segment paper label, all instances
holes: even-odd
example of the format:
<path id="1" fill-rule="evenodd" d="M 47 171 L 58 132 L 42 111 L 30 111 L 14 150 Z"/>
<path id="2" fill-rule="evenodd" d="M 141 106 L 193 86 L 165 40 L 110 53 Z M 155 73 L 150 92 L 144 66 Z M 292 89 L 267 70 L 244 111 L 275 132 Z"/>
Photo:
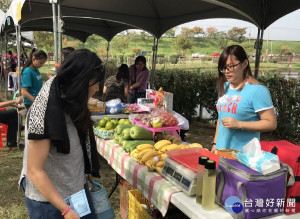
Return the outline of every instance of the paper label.
<path id="1" fill-rule="evenodd" d="M 91 213 L 91 212 L 88 201 L 86 195 L 85 191 L 84 189 L 76 193 L 65 199 L 65 201 L 70 207 L 71 205 L 72 210 L 73 210 L 77 213 L 79 217 L 82 217 L 86 215 Z"/>

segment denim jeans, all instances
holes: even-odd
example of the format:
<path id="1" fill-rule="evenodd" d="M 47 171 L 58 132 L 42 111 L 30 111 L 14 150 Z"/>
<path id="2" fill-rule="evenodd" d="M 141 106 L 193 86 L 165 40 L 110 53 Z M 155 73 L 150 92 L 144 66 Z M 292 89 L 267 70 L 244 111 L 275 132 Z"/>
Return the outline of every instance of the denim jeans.
<path id="1" fill-rule="evenodd" d="M 30 199 L 25 196 L 26 181 L 24 176 L 21 182 L 21 183 L 24 193 L 25 200 L 29 214 L 30 218 L 33 219 L 63 219 L 64 217 L 58 209 L 49 202 L 41 202 Z M 86 185 L 85 183 L 84 187 L 89 204 L 91 211 L 91 213 L 81 218 L 86 219 L 95 219 L 96 217 L 90 192 L 89 191 L 87 183 Z"/>

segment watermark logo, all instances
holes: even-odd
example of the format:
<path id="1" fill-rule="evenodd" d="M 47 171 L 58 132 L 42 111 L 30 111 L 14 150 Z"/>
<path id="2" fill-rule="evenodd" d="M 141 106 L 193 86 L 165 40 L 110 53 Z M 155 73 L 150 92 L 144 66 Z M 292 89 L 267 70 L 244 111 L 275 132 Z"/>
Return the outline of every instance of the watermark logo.
<path id="1" fill-rule="evenodd" d="M 243 211 L 243 205 L 240 199 L 236 196 L 232 196 L 228 197 L 225 201 L 225 208 L 228 212 L 233 213 L 237 213 L 237 214 Z"/>

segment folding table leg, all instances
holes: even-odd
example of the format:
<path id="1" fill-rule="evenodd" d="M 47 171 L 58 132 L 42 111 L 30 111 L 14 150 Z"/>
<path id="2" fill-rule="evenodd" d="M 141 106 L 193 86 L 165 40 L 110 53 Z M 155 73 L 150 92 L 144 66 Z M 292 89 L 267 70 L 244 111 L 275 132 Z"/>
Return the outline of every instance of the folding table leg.
<path id="1" fill-rule="evenodd" d="M 116 179 L 115 183 L 110 191 L 108 195 L 108 198 L 110 198 L 115 190 L 116 190 L 120 182 L 121 178 L 117 172 L 116 173 Z"/>

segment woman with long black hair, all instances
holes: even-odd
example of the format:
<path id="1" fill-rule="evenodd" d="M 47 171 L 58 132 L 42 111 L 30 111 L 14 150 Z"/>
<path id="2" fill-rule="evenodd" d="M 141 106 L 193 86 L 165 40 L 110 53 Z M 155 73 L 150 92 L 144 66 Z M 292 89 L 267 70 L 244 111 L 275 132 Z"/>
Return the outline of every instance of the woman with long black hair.
<path id="1" fill-rule="evenodd" d="M 42 87 L 42 77 L 39 71 L 39 68 L 42 67 L 47 60 L 47 54 L 42 50 L 38 50 L 34 48 L 31 52 L 29 57 L 24 65 L 22 72 L 21 87 L 21 93 L 24 97 L 24 104 L 27 109 L 31 106 L 34 100 Z"/>
<path id="2" fill-rule="evenodd" d="M 80 218 L 77 214 L 64 200 L 77 192 L 85 192 L 91 209 L 91 213 L 82 218 L 95 218 L 94 210 L 91 201 L 90 193 L 88 189 L 85 174 L 91 174 L 96 177 L 99 177 L 99 166 L 96 145 L 92 127 L 91 113 L 88 108 L 88 101 L 99 89 L 99 83 L 104 77 L 104 73 L 102 62 L 96 54 L 86 49 L 81 49 L 71 52 L 68 58 L 63 62 L 56 75 L 46 82 L 28 112 L 26 124 L 25 135 L 26 137 L 23 164 L 20 182 L 25 192 L 25 198 L 28 210 L 31 218 Z"/>

